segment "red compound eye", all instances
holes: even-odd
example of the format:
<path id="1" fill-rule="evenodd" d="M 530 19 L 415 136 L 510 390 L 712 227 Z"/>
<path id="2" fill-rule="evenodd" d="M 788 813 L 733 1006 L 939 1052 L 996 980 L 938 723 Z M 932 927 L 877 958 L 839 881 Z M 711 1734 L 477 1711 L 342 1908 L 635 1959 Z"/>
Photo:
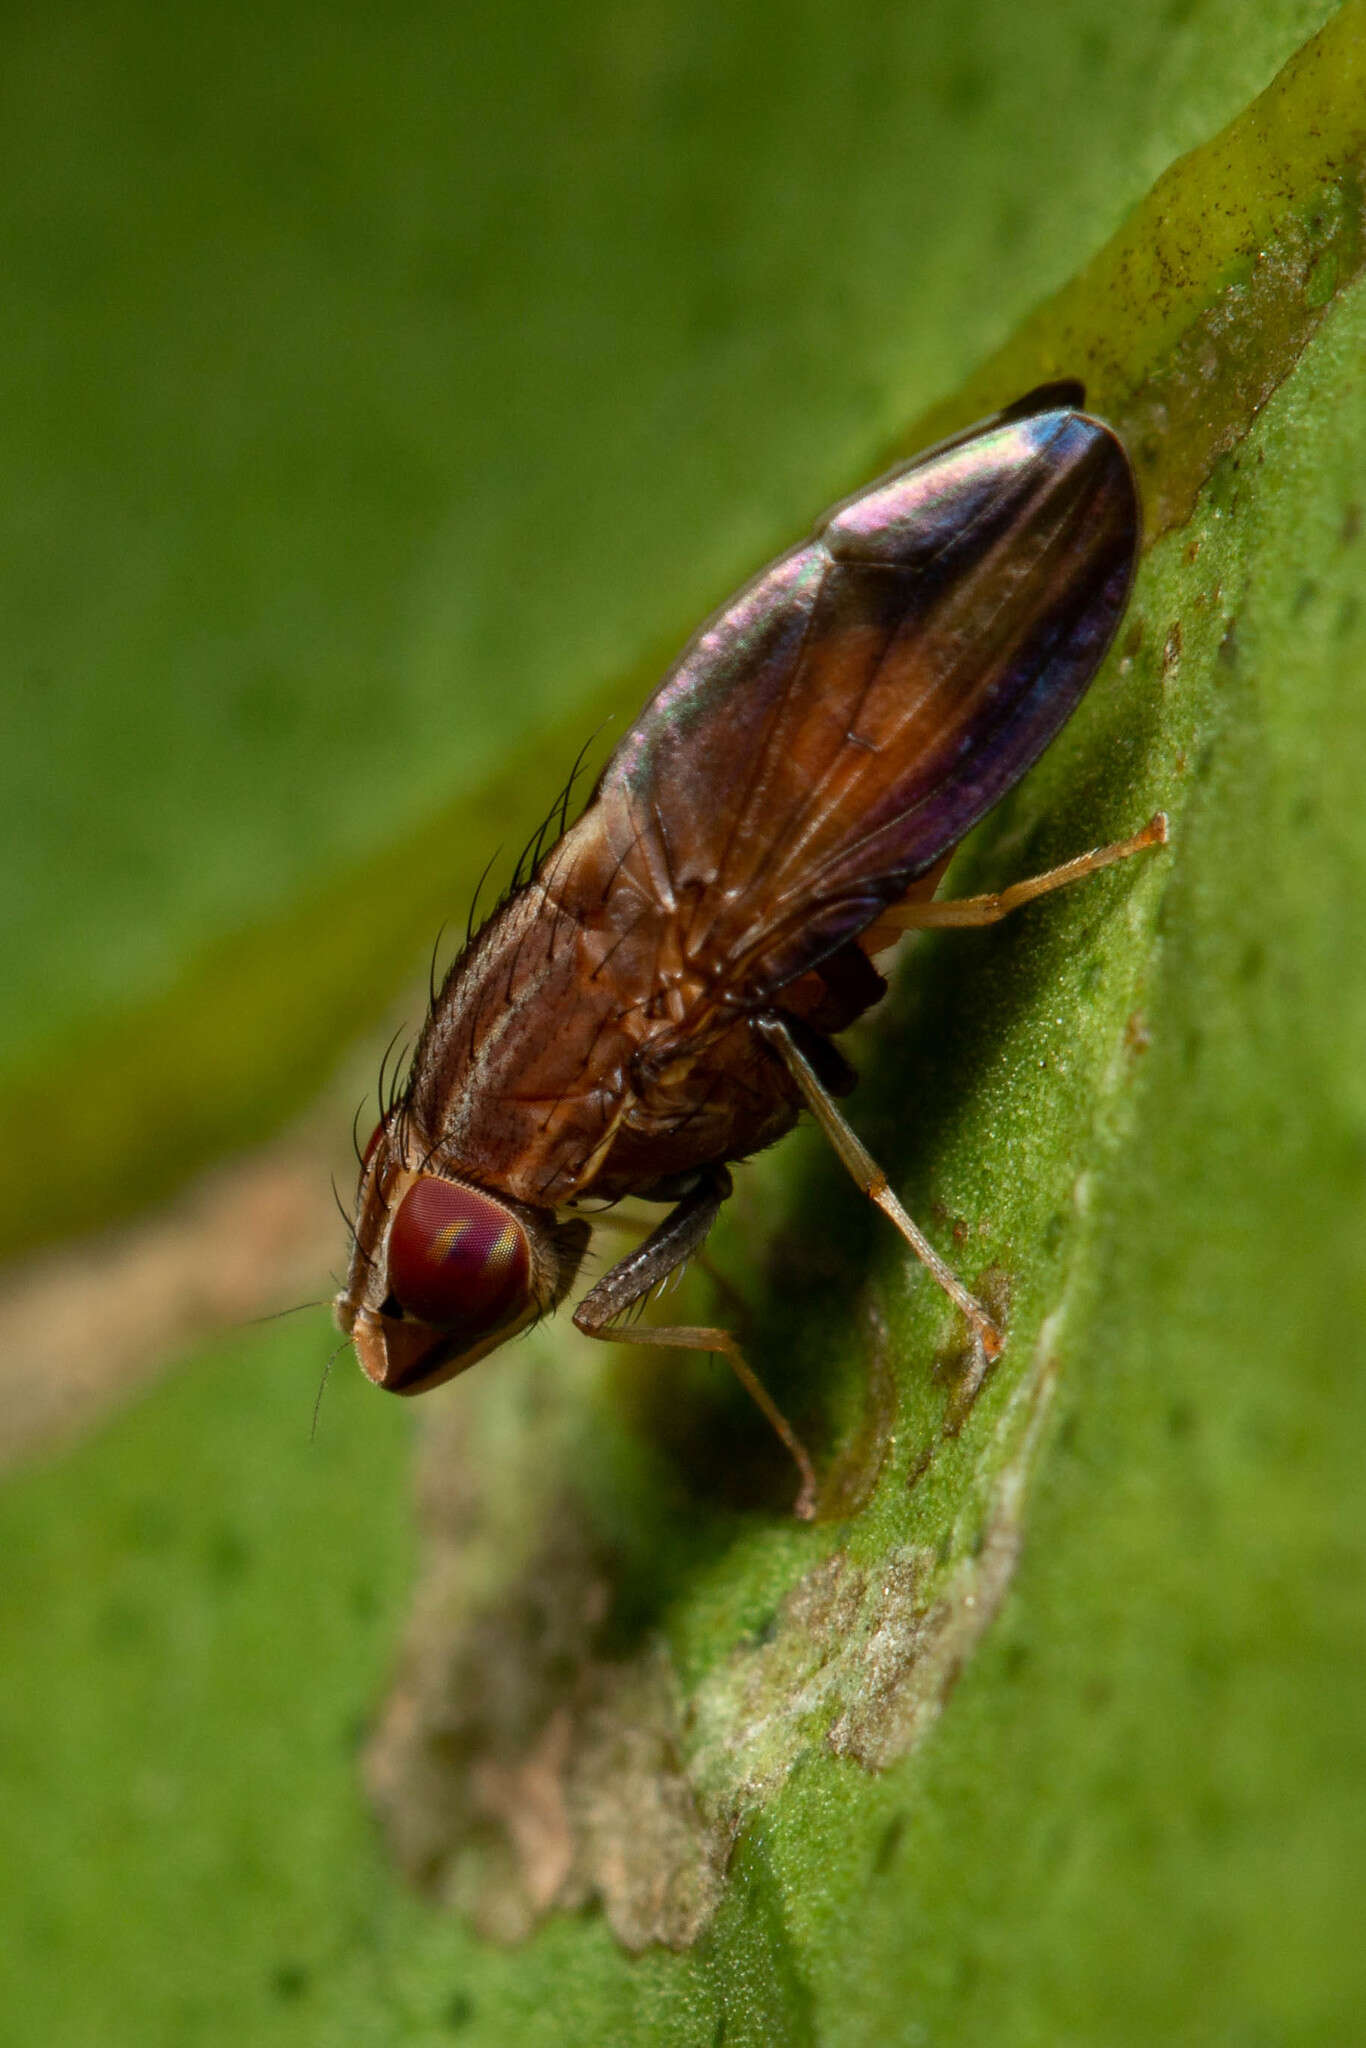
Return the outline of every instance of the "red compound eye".
<path id="1" fill-rule="evenodd" d="M 479 1190 L 434 1176 L 420 1176 L 407 1192 L 394 1215 L 388 1246 L 387 1280 L 406 1314 L 434 1329 L 456 1331 L 471 1342 L 494 1329 L 526 1305 L 530 1292 L 530 1251 L 526 1233 L 514 1214 L 502 1203 Z"/>

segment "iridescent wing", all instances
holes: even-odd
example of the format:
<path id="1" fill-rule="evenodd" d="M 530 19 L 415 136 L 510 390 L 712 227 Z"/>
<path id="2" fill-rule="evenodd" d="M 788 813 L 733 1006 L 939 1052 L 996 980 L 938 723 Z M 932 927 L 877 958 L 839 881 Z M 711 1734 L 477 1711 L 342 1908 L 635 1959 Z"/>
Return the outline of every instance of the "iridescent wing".
<path id="1" fill-rule="evenodd" d="M 591 810 L 606 839 L 613 884 L 635 897 L 648 924 L 662 913 L 682 957 L 711 986 L 757 1004 L 856 936 L 963 837 L 1035 761 L 1073 711 L 1105 653 L 1128 598 L 1141 526 L 1136 490 L 1124 448 L 1108 428 L 1049 393 L 920 458 L 835 509 L 811 540 L 773 563 L 696 636 L 608 763 Z"/>

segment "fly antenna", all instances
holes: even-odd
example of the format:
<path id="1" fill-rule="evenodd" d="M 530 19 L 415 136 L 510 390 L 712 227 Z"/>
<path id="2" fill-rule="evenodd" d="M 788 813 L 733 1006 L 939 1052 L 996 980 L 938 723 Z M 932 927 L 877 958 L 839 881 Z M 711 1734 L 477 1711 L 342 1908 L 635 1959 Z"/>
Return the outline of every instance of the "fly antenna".
<path id="1" fill-rule="evenodd" d="M 246 1328 L 269 1323 L 304 1311 L 331 1306 L 330 1298 L 320 1298 L 291 1305 L 280 1309 L 244 1319 L 237 1327 Z"/>
<path id="2" fill-rule="evenodd" d="M 349 1337 L 344 1337 L 332 1350 L 325 1361 L 314 1402 L 312 1411 L 309 1436 L 310 1445 L 316 1442 L 322 1399 L 336 1359 L 349 1341 Z"/>

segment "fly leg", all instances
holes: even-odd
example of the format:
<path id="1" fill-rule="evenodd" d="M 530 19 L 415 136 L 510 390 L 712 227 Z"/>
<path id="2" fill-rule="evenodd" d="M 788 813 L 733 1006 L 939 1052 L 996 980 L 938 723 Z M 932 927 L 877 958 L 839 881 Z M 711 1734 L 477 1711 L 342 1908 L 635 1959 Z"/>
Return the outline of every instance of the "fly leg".
<path id="1" fill-rule="evenodd" d="M 715 1263 L 704 1245 L 686 1255 L 692 1264 L 706 1275 L 714 1290 L 724 1298 L 730 1312 L 745 1322 L 749 1317 L 749 1306 L 735 1284 Z M 632 1236 L 639 1244 L 652 1228 L 649 1223 L 634 1216 L 620 1216 L 614 1209 L 587 1212 L 595 1235 L 599 1231 L 614 1231 Z"/>
<path id="2" fill-rule="evenodd" d="M 1002 1335 L 984 1307 L 968 1291 L 913 1221 L 892 1191 L 886 1177 L 837 1108 L 781 1019 L 771 1015 L 755 1018 L 755 1028 L 780 1057 L 842 1163 L 874 1205 L 888 1217 L 941 1288 L 964 1314 L 989 1364 L 998 1357 L 1003 1347 Z"/>
<path id="3" fill-rule="evenodd" d="M 574 1310 L 573 1322 L 584 1334 L 606 1341 L 704 1351 L 722 1356 L 794 1459 L 802 1482 L 793 1510 L 800 1519 L 812 1519 L 816 1509 L 817 1485 L 809 1454 L 748 1363 L 731 1333 L 715 1327 L 634 1325 L 627 1328 L 608 1327 L 614 1319 L 646 1296 L 699 1249 L 733 1184 L 724 1165 L 709 1168 L 646 1239 L 599 1280 Z"/>
<path id="4" fill-rule="evenodd" d="M 705 1244 L 696 1251 L 689 1251 L 688 1259 L 700 1274 L 706 1274 L 731 1313 L 743 1323 L 750 1321 L 750 1305 L 733 1281 L 724 1275 Z M 614 1208 L 595 1208 L 588 1213 L 588 1219 L 594 1228 L 594 1238 L 599 1231 L 621 1231 L 639 1243 L 649 1232 L 649 1224 L 636 1217 L 619 1217 Z"/>
<path id="5" fill-rule="evenodd" d="M 1085 853 L 1040 875 L 1022 880 L 1000 891 L 955 900 L 896 903 L 878 914 L 877 925 L 879 935 L 884 928 L 905 931 L 935 928 L 983 926 L 994 923 L 1035 898 L 1068 885 L 1142 851 L 1167 843 L 1168 823 L 1165 812 L 1157 812 L 1145 827 L 1125 840 Z"/>

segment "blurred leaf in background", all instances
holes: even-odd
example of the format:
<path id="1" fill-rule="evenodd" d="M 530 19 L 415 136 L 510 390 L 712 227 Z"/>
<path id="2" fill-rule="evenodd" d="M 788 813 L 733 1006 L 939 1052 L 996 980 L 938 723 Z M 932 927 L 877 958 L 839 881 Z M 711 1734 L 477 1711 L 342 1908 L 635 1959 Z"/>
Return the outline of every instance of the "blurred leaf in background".
<path id="1" fill-rule="evenodd" d="M 1351 924 L 1363 874 L 1363 352 L 1361 6 L 995 7 L 397 12 L 78 9 L 3 24 L 0 377 L 7 960 L 0 1029 L 11 1249 L 119 1217 L 298 1110 L 386 1010 L 501 839 L 509 862 L 604 717 L 624 718 L 699 615 L 943 404 L 960 421 L 1047 372 L 1080 369 L 1133 435 L 1151 504 L 1169 505 L 1122 644 L 1067 738 L 969 861 L 986 886 L 1173 808 L 1171 858 L 1013 930 L 923 948 L 865 1048 L 859 1123 L 967 1271 L 1010 1275 L 1012 1350 L 961 1434 L 940 1312 L 800 1141 L 764 1164 L 719 1249 L 763 1309 L 762 1354 L 854 1465 L 879 1371 L 894 1383 L 877 1493 L 845 1523 L 802 1532 L 744 1490 L 763 1453 L 705 1369 L 604 1372 L 553 1331 L 445 1394 L 406 1677 L 418 1738 L 390 1752 L 389 1844 L 371 1833 L 356 1778 L 413 1583 L 406 1416 L 342 1375 L 307 1445 L 321 1326 L 227 1339 L 84 1446 L 8 1479 L 4 1515 L 0 2038 L 43 2042 L 1348 2040 L 1363 1992 L 1352 1926 L 1364 1825 L 1360 1444 L 1366 966 Z M 464 1763 L 526 1768 L 556 1711 L 530 1650 L 549 1591 L 571 1601 L 602 1581 L 611 1612 L 570 1647 L 602 1724 L 653 1728 L 727 1872 L 681 1952 L 620 1945 L 636 1896 L 594 1870 L 514 1951 L 412 1892 L 391 1866 L 442 1655 L 469 1695 L 503 1683 L 507 1718 L 451 1695 L 445 1733 Z M 527 1905 L 527 1877 L 496 1823 L 516 1794 L 434 1856 L 447 1897 Z M 8 1322 L 7 1386 L 43 1350 Z M 600 1838 L 624 1850 L 579 1744 Z M 99 1252 L 78 1248 L 53 1284 L 71 1294 Z"/>

